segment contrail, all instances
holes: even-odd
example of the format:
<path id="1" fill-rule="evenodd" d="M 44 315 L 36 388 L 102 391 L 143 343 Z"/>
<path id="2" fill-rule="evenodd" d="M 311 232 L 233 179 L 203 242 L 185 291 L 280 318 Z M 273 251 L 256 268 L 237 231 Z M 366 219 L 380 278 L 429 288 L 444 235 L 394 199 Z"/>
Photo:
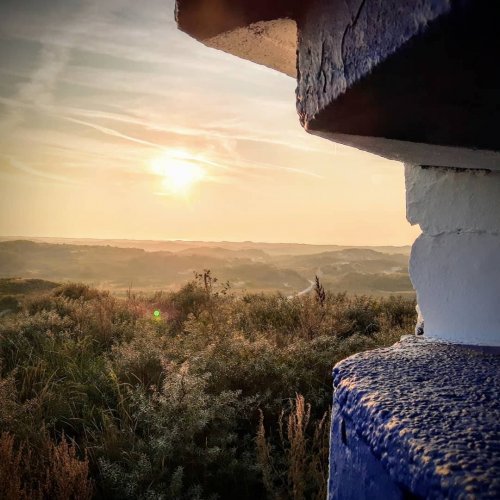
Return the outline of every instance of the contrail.
<path id="1" fill-rule="evenodd" d="M 151 147 L 165 151 L 166 147 L 159 144 L 131 136 L 120 132 L 114 129 L 106 127 L 100 125 L 85 121 L 65 116 L 60 116 L 62 119 L 78 124 L 89 127 L 108 135 L 115 137 L 121 138 L 128 141 Z"/>
<path id="2" fill-rule="evenodd" d="M 7 160 L 12 167 L 23 172 L 40 177 L 60 182 L 67 184 L 77 184 L 77 183 L 67 178 L 53 174 L 47 173 L 33 168 L 9 156 L 1 155 L 3 157 Z"/>

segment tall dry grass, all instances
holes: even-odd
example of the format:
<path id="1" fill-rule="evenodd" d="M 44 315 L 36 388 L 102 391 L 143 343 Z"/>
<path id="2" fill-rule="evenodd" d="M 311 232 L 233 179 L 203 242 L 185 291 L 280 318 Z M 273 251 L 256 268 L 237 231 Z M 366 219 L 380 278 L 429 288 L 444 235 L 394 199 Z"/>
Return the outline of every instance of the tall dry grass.
<path id="1" fill-rule="evenodd" d="M 47 438 L 45 449 L 41 455 L 35 455 L 35 451 L 26 442 L 16 445 L 14 436 L 4 431 L 0 437 L 0 498 L 7 500 L 32 500 L 43 499 L 66 500 L 91 500 L 94 491 L 93 482 L 89 477 L 89 463 L 86 456 L 82 459 L 78 458 L 74 443 L 68 442 L 63 434 L 60 443 L 54 443 Z"/>
<path id="2" fill-rule="evenodd" d="M 320 419 L 311 422 L 311 406 L 302 395 L 297 394 L 287 410 L 283 409 L 278 420 L 278 441 L 268 438 L 266 434 L 264 414 L 261 410 L 256 437 L 257 456 L 262 475 L 264 485 L 270 498 L 281 499 L 290 498 L 296 500 L 303 500 L 307 498 L 322 499 L 326 497 L 326 487 L 328 476 L 329 431 L 328 426 L 330 411 L 326 411 Z"/>
<path id="3" fill-rule="evenodd" d="M 23 483 L 23 475 L 25 471 L 23 456 L 23 450 L 15 448 L 15 437 L 5 432 L 0 437 L 0 498 L 7 500 L 22 500 L 30 498 L 31 492 L 27 491 Z"/>

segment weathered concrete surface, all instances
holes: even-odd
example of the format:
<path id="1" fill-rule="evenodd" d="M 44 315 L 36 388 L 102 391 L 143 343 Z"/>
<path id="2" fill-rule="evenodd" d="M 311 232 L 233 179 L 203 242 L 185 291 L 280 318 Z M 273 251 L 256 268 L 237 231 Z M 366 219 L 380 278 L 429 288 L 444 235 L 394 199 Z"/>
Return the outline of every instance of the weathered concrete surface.
<path id="1" fill-rule="evenodd" d="M 414 498 L 488 498 L 500 498 L 500 356 L 473 351 L 463 347 L 421 339 L 412 336 L 389 348 L 358 354 L 338 363 L 333 370 L 335 392 L 333 403 L 333 439 L 331 444 L 329 494 L 331 499 Z"/>
<path id="2" fill-rule="evenodd" d="M 417 298 L 425 323 L 425 336 L 465 344 L 489 346 L 500 346 L 500 236 L 484 233 L 444 233 L 436 236 L 422 234 L 413 245 L 410 260 L 410 276 L 417 293 Z"/>
<path id="3" fill-rule="evenodd" d="M 266 0 L 176 0 L 176 17 L 179 28 L 206 45 L 271 68 L 284 73 L 292 77 L 296 77 L 296 60 L 297 30 L 295 21 L 298 1 L 292 0 L 277 0 L 270 2 Z"/>
<path id="4" fill-rule="evenodd" d="M 371 500 L 388 500 L 403 499 L 403 494 L 399 485 L 395 483 L 383 466 L 381 462 L 372 452 L 369 447 L 359 436 L 350 423 L 344 417 L 338 404 L 334 404 L 332 410 L 331 433 L 330 464 L 329 498 L 333 500 L 360 500 L 364 499 Z"/>
<path id="5" fill-rule="evenodd" d="M 421 142 L 413 142 L 366 135 L 366 136 L 317 130 L 307 130 L 313 134 L 335 142 L 373 153 L 379 156 L 402 162 L 411 162 L 422 165 L 450 167 L 465 169 L 479 169 L 500 170 L 500 154 L 496 151 L 467 148 L 453 146 L 431 145 Z"/>
<path id="6" fill-rule="evenodd" d="M 180 29 L 200 41 L 217 35 L 261 21 L 267 21 L 284 18 L 296 19 L 298 6 L 303 2 L 299 0 L 275 0 L 271 2 L 267 0 L 176 0 L 176 6 L 175 13 L 177 22 Z"/>
<path id="7" fill-rule="evenodd" d="M 429 24 L 440 16 L 449 12 L 451 8 L 450 0 L 425 0 L 421 1 L 395 0 L 319 0 L 311 3 L 299 21 L 300 29 L 298 60 L 299 75 L 298 82 L 298 112 L 304 125 L 313 126 L 316 115 L 352 87 L 360 80 L 371 73 L 374 68 L 400 49 L 409 40 L 427 29 Z M 369 107 L 364 114 L 370 113 Z"/>
<path id="8" fill-rule="evenodd" d="M 500 172 L 490 172 L 478 170 L 463 170 L 439 168 L 426 168 L 410 165 L 405 165 L 406 202 L 407 206 L 407 219 L 412 225 L 419 224 L 423 232 L 429 235 L 435 235 L 446 232 L 483 232 L 493 234 L 500 234 Z"/>
<path id="9" fill-rule="evenodd" d="M 500 18 L 500 3 L 483 0 L 279 0 L 177 0 L 177 16 L 179 27 L 205 44 L 293 75 L 298 66 L 297 107 L 301 123 L 311 133 L 392 159 L 415 164 L 451 167 L 500 169 L 500 136 L 496 131 L 500 116 L 500 66 L 494 62 L 500 57 L 500 46 L 497 39 L 497 25 Z M 298 28 L 297 59 L 290 28 L 296 20 Z"/>
<path id="10" fill-rule="evenodd" d="M 207 46 L 227 52 L 244 59 L 250 59 L 255 62 L 279 71 L 292 77 L 296 77 L 296 65 L 297 29 L 296 22 L 291 19 L 279 19 L 270 21 L 259 21 L 248 26 L 234 29 L 204 40 L 203 43 Z"/>
<path id="11" fill-rule="evenodd" d="M 418 164 L 468 168 L 499 168 L 500 137 L 494 133 L 497 109 L 500 115 L 500 71 L 492 68 L 491 63 L 500 53 L 495 37 L 497 20 L 500 16 L 500 4 L 474 1 L 451 2 L 447 0 L 320 0 L 312 3 L 299 20 L 297 107 L 302 124 L 309 132 L 389 158 Z"/>
<path id="12" fill-rule="evenodd" d="M 424 168 L 419 166 L 405 165 L 405 173 L 407 204 L 407 219 L 413 224 L 419 224 L 423 232 L 413 245 L 410 260 L 410 276 L 417 293 L 417 298 L 425 323 L 425 336 L 460 343 L 500 347 L 500 172 L 491 172 L 437 168 Z"/>

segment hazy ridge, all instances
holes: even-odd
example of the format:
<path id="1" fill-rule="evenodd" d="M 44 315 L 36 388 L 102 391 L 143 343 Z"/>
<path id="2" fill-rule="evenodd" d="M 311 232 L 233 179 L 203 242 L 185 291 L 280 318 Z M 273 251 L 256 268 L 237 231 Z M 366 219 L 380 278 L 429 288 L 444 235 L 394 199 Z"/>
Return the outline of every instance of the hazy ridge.
<path id="1" fill-rule="evenodd" d="M 315 245 L 284 243 L 112 240 L 46 238 L 15 239 L 0 238 L 0 277 L 17 277 L 43 279 L 55 281 L 81 281 L 122 294 L 129 287 L 138 290 L 176 289 L 191 279 L 194 272 L 209 269 L 221 280 L 230 282 L 233 289 L 244 291 L 279 291 L 286 294 L 293 294 L 307 287 L 315 275 L 319 275 L 326 288 L 338 292 L 364 293 L 373 295 L 414 294 L 408 275 L 408 258 L 410 247 L 352 247 L 336 245 Z"/>

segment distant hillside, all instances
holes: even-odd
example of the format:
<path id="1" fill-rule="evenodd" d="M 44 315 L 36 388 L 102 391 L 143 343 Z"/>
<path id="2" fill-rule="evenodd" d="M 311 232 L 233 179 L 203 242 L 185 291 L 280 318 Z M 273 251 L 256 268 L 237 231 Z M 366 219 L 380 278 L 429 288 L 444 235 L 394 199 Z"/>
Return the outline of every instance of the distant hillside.
<path id="1" fill-rule="evenodd" d="M 188 255 L 192 256 L 196 255 L 201 256 L 214 257 L 219 259 L 224 258 L 234 259 L 235 258 L 244 258 L 258 260 L 266 260 L 270 255 L 260 249 L 253 248 L 231 249 L 218 246 L 202 246 L 200 247 L 191 247 L 177 252 L 177 255 Z"/>
<path id="2" fill-rule="evenodd" d="M 269 255 L 309 255 L 319 253 L 349 249 L 370 249 L 384 253 L 409 255 L 412 246 L 364 246 L 320 245 L 289 243 L 266 243 L 246 241 L 242 242 L 231 242 L 223 241 L 217 242 L 172 240 L 168 241 L 115 239 L 66 238 L 43 237 L 0 237 L 0 241 L 27 240 L 42 243 L 62 244 L 92 246 L 111 246 L 119 248 L 136 248 L 151 252 L 159 251 L 180 252 L 186 250 L 192 251 L 193 249 L 202 247 L 209 248 L 218 248 L 230 250 L 248 250 L 255 249 L 263 251 Z"/>
<path id="3" fill-rule="evenodd" d="M 0 318 L 8 314 L 18 312 L 21 308 L 21 301 L 25 296 L 38 294 L 50 291 L 60 285 L 49 281 L 38 279 L 8 278 L 0 278 Z"/>
<path id="4" fill-rule="evenodd" d="M 49 291 L 59 286 L 58 284 L 53 282 L 39 279 L 8 278 L 0 278 L 0 295 L 24 295 L 34 293 Z"/>
<path id="5" fill-rule="evenodd" d="M 68 281 L 80 281 L 122 293 L 130 287 L 146 291 L 177 288 L 193 278 L 194 272 L 209 268 L 221 281 L 229 281 L 234 289 L 253 291 L 279 291 L 289 296 L 307 288 L 316 274 L 326 287 L 337 292 L 343 291 L 376 295 L 398 294 L 412 294 L 413 290 L 408 277 L 408 256 L 405 252 L 397 253 L 392 246 L 390 252 L 368 247 L 323 247 L 303 245 L 242 243 L 214 245 L 189 242 L 189 246 L 180 245 L 173 251 L 178 242 L 165 242 L 160 244 L 172 250 L 148 250 L 124 246 L 120 247 L 101 244 L 86 245 L 78 244 L 37 242 L 25 240 L 0 241 L 0 277 L 9 278 L 20 277 L 33 280 Z M 311 253 L 303 253 L 310 246 Z"/>

